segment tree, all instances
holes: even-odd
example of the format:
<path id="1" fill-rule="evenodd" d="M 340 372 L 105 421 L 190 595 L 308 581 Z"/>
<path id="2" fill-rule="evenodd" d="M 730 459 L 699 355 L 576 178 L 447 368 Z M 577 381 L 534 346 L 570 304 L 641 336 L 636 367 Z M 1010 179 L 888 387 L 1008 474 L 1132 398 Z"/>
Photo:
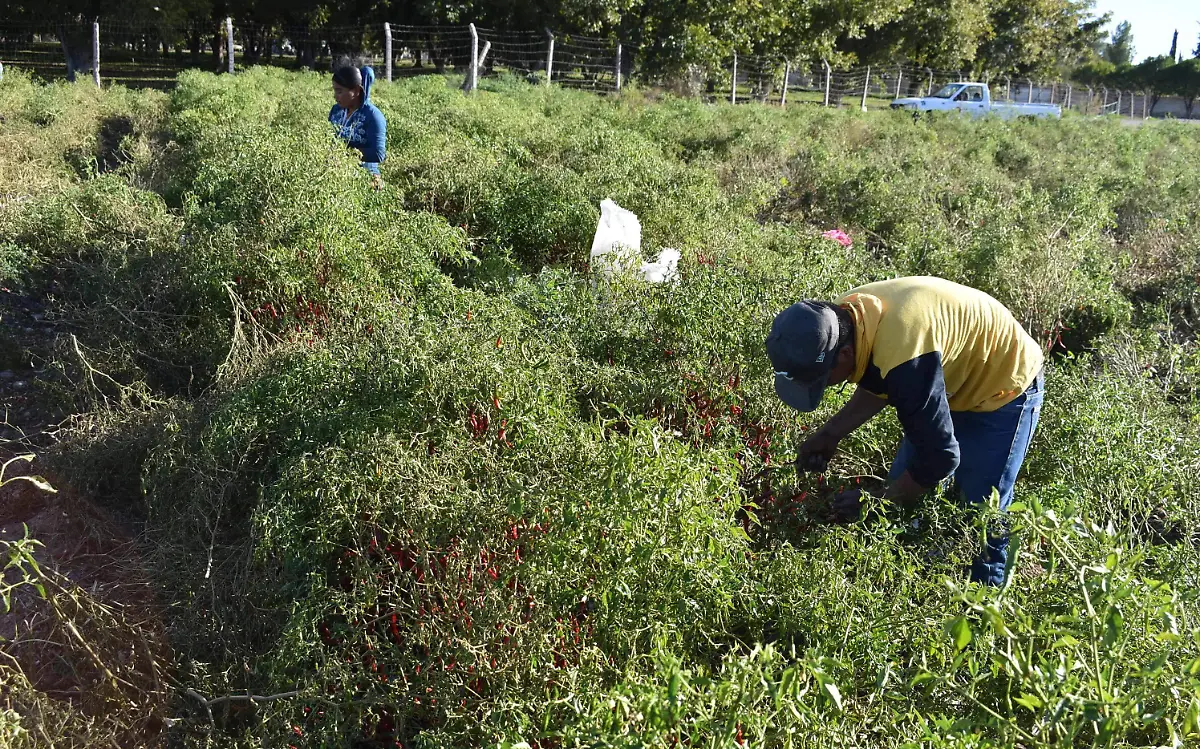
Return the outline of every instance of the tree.
<path id="1" fill-rule="evenodd" d="M 1131 25 L 1128 21 L 1123 21 L 1117 25 L 1105 50 L 1104 58 L 1115 65 L 1119 66 L 1131 64 L 1134 53 L 1133 40 Z"/>
<path id="2" fill-rule="evenodd" d="M 1177 28 L 1174 32 L 1169 54 L 1172 60 L 1176 59 L 1177 50 L 1178 42 L 1178 32 Z"/>
<path id="3" fill-rule="evenodd" d="M 908 8 L 904 13 L 857 40 L 850 40 L 845 47 L 860 60 L 883 63 L 902 60 L 933 68 L 950 68 L 973 67 L 980 44 L 991 34 L 990 13 L 993 0 L 925 0 Z"/>
<path id="4" fill-rule="evenodd" d="M 1117 72 L 1116 66 L 1106 60 L 1098 59 L 1084 64 L 1073 71 L 1071 79 L 1086 86 L 1093 87 L 1109 86 Z"/>
<path id="5" fill-rule="evenodd" d="M 1171 70 L 1174 66 L 1174 59 L 1168 56 L 1158 56 L 1148 58 L 1137 65 L 1119 71 L 1114 82 L 1120 87 L 1139 90 L 1150 94 L 1150 114 L 1168 87 L 1171 76 Z"/>
<path id="6" fill-rule="evenodd" d="M 1200 58 L 1191 58 L 1171 66 L 1162 72 L 1162 85 L 1164 92 L 1180 96 L 1183 100 L 1187 118 L 1191 117 L 1196 99 L 1200 94 Z"/>
<path id="7" fill-rule="evenodd" d="M 1092 16 L 1093 2 L 1089 0 L 995 0 L 990 13 L 990 33 L 977 52 L 977 69 L 1020 75 L 1049 75 L 1073 67 L 1089 58 L 1103 34 L 1102 30 L 1109 20 L 1108 14 L 1098 17 Z"/>

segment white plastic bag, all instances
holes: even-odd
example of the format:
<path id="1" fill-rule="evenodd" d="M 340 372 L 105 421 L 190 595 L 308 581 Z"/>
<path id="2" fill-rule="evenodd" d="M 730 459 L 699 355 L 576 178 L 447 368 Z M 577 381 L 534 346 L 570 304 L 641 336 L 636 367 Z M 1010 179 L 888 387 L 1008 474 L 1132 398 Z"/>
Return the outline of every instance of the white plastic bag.
<path id="1" fill-rule="evenodd" d="M 655 262 L 642 262 L 641 267 L 641 276 L 650 283 L 663 283 L 675 280 L 680 253 L 678 249 L 668 248 L 663 248 Z"/>
<path id="2" fill-rule="evenodd" d="M 606 199 L 601 202 L 601 215 L 590 252 L 591 268 L 601 278 L 608 280 L 627 274 L 635 274 L 650 283 L 663 283 L 675 280 L 680 252 L 672 248 L 664 248 L 654 262 L 641 262 L 641 231 L 640 222 L 635 214 L 621 207 L 611 200 Z"/>
<path id="3" fill-rule="evenodd" d="M 635 214 L 619 206 L 611 200 L 606 199 L 601 202 L 601 214 L 590 252 L 591 269 L 603 278 L 614 278 L 637 268 L 640 261 L 641 231 L 640 223 Z"/>

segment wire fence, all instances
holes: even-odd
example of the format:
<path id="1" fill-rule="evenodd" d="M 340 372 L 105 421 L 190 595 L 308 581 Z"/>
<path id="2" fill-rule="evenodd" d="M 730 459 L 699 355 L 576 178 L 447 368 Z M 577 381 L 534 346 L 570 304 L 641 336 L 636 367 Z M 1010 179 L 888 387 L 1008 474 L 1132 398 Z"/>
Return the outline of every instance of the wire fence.
<path id="1" fill-rule="evenodd" d="M 478 80 L 507 73 L 533 82 L 613 94 L 631 80 L 717 101 L 878 109 L 904 97 L 929 96 L 948 83 L 972 80 L 987 85 L 993 101 L 1055 105 L 1089 115 L 1116 114 L 1127 117 L 1163 116 L 1190 117 L 1193 109 L 1183 99 L 1143 92 L 1090 87 L 1063 81 L 1046 81 L 901 64 L 835 69 L 821 60 L 786 60 L 758 55 L 734 55 L 714 68 L 690 67 L 678 80 L 662 81 L 639 70 L 639 50 L 611 38 L 466 26 L 243 24 L 203 22 L 184 24 L 102 18 L 92 22 L 77 18 L 57 21 L 15 22 L 0 19 L 0 64 L 26 70 L 44 79 L 90 77 L 102 83 L 169 88 L 184 68 L 234 72 L 238 66 L 273 65 L 329 70 L 340 58 L 373 65 L 381 76 L 392 78 L 426 74 L 463 74 L 467 90 Z"/>

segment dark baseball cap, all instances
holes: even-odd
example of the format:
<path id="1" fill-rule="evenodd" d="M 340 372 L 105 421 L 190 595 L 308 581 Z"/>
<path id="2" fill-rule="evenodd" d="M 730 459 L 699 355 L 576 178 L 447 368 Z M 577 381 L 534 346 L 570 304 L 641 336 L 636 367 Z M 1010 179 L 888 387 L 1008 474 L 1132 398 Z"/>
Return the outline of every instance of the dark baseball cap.
<path id="1" fill-rule="evenodd" d="M 778 396 L 785 404 L 799 411 L 808 412 L 815 410 L 821 401 L 836 360 L 839 341 L 839 319 L 831 304 L 803 300 L 777 314 L 766 342 L 767 353 L 775 373 L 775 389 Z"/>

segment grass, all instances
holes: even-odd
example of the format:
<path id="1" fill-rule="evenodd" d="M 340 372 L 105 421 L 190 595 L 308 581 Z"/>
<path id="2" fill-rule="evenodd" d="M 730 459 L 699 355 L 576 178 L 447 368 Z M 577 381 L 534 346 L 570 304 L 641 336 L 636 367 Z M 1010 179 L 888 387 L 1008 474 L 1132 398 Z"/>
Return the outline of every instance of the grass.
<path id="1" fill-rule="evenodd" d="M 1008 123 L 812 107 L 706 104 L 631 88 L 611 98 L 490 78 L 469 98 L 450 76 L 379 83 L 374 95 L 389 121 L 389 152 L 380 193 L 325 128 L 328 92 L 323 76 L 256 68 L 233 77 L 186 72 L 170 94 L 35 83 L 16 75 L 0 83 L 0 131 L 29 145 L 0 152 L 0 173 L 23 200 L 0 205 L 5 284 L 50 298 L 79 344 L 55 352 L 54 392 L 77 416 L 47 456 L 64 480 L 101 503 L 137 516 L 173 653 L 159 664 L 169 691 L 160 740 L 182 746 L 925 746 L 1160 746 L 1200 738 L 1200 650 L 1194 541 L 1198 468 L 1195 319 L 1199 133 L 1170 123 L 1134 130 L 1103 119 Z M 932 495 L 910 512 L 891 507 L 852 527 L 822 523 L 828 495 L 858 480 L 877 486 L 900 435 L 891 415 L 856 433 L 825 477 L 797 476 L 787 466 L 798 441 L 849 394 L 803 419 L 775 399 L 762 344 L 774 312 L 799 298 L 827 298 L 868 280 L 913 273 L 939 274 L 992 292 L 1052 349 L 1045 411 L 1011 514 L 1018 551 L 1008 587 L 972 587 L 962 573 L 988 517 Z M 597 283 L 586 271 L 588 248 L 603 197 L 638 213 L 647 255 L 674 246 L 684 253 L 677 284 Z M 118 730 L 69 703 L 54 703 L 5 663 L 16 687 L 2 698 L 10 744 L 36 746 L 39 727 L 54 725 L 65 745 L 98 746 Z M 31 586 L 43 575 L 18 553 L 9 574 Z M 129 118 L 117 149 L 104 139 L 106 122 Z M 845 249 L 819 236 L 837 226 L 856 240 Z M 110 697 L 136 705 L 136 688 Z"/>

